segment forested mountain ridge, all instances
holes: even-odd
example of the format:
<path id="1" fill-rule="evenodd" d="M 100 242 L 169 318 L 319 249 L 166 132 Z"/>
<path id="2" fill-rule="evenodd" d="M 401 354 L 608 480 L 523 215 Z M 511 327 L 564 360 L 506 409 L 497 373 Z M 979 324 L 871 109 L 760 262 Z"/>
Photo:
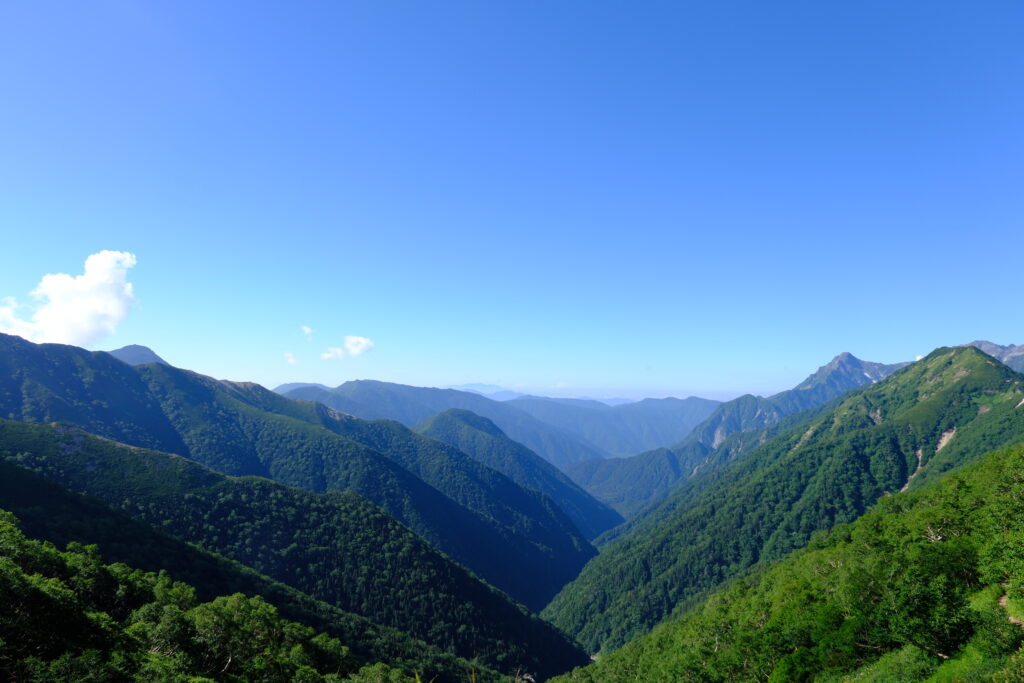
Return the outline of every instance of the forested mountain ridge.
<path id="1" fill-rule="evenodd" d="M 621 516 L 592 497 L 553 465 L 522 445 L 508 438 L 492 421 L 468 411 L 453 409 L 433 416 L 416 427 L 417 432 L 449 444 L 512 479 L 522 486 L 546 494 L 565 512 L 587 538 L 592 538 L 623 521 Z"/>
<path id="2" fill-rule="evenodd" d="M 415 464 L 417 453 L 395 451 L 394 457 L 337 433 L 338 417 L 313 404 L 291 401 L 250 383 L 221 382 L 189 371 L 156 364 L 131 367 L 102 352 L 93 353 L 71 346 L 29 343 L 17 337 L 0 334 L 0 417 L 35 422 L 63 421 L 114 441 L 183 455 L 225 474 L 262 476 L 311 491 L 352 490 L 374 502 L 452 558 L 532 608 L 539 609 L 595 552 L 566 518 L 550 504 L 505 479 L 499 487 L 467 489 L 464 501 L 478 503 L 472 511 L 407 469 Z M 480 483 L 481 476 L 453 477 L 454 461 L 436 469 L 436 483 L 456 495 L 459 486 Z M 425 462 L 436 463 L 448 447 L 405 430 L 406 444 L 414 442 Z M 463 455 L 460 462 L 479 474 L 481 466 Z M 514 510 L 515 501 L 530 503 L 528 509 Z M 519 567 L 506 560 L 510 554 L 522 559 Z M 494 472 L 492 484 L 504 478 Z"/>
<path id="3" fill-rule="evenodd" d="M 645 513 L 657 519 L 608 547 L 546 607 L 544 614 L 593 651 L 617 647 L 666 618 L 673 610 L 758 562 L 776 559 L 806 543 L 813 532 L 854 519 L 868 509 L 880 496 L 911 488 L 992 450 L 1024 438 L 1024 378 L 973 347 L 939 350 L 881 382 L 854 390 L 824 414 L 795 427 L 744 453 L 739 459 L 685 483 L 662 504 Z"/>
<path id="4" fill-rule="evenodd" d="M 71 543 L 98 545 L 105 562 L 126 564 L 145 571 L 167 573 L 171 579 L 195 586 L 197 600 L 208 602 L 220 596 L 242 593 L 251 596 L 259 595 L 276 608 L 284 618 L 305 624 L 339 639 L 362 661 L 382 661 L 410 672 L 418 670 L 448 681 L 462 681 L 469 663 L 398 630 L 376 624 L 366 618 L 317 600 L 287 585 L 274 581 L 239 563 L 185 542 L 108 506 L 97 499 L 75 493 L 40 475 L 0 459 L 0 508 L 14 513 L 25 536 L 64 547 Z M 498 673 L 486 668 L 480 675 L 498 677 Z M 39 430 L 40 425 L 24 425 L 29 430 Z M 45 444 L 51 436 L 41 432 Z"/>
<path id="5" fill-rule="evenodd" d="M 722 682 L 727 681 L 1018 681 L 1024 678 L 1024 521 L 1024 447 L 1018 445 L 989 456 L 925 488 L 883 497 L 871 511 L 851 524 L 841 524 L 814 537 L 809 545 L 771 566 L 734 581 L 686 611 L 593 664 L 556 679 L 563 682 L 618 683 L 641 680 Z"/>
<path id="6" fill-rule="evenodd" d="M 726 444 L 731 435 L 779 425 L 789 416 L 826 404 L 853 389 L 882 379 L 908 364 L 886 365 L 859 360 L 847 352 L 837 356 L 794 388 L 766 398 L 752 395 L 745 395 L 718 405 L 707 419 L 692 430 L 687 438 L 668 448 L 660 448 L 627 458 L 582 461 L 565 466 L 565 473 L 598 499 L 611 506 L 628 519 L 661 500 L 682 481 L 694 475 L 714 450 L 724 447 L 735 451 L 734 445 Z"/>
<path id="7" fill-rule="evenodd" d="M 342 412 L 368 420 L 385 419 L 395 420 L 411 428 L 432 416 L 452 408 L 468 410 L 491 420 L 510 438 L 526 446 L 557 466 L 583 459 L 607 457 L 607 453 L 504 402 L 495 401 L 475 393 L 454 390 L 410 386 L 370 380 L 355 380 L 330 390 L 308 387 L 293 390 L 286 393 L 287 397 L 316 401 Z"/>
<path id="8" fill-rule="evenodd" d="M 507 403 L 539 419 L 600 448 L 613 457 L 630 456 L 656 448 L 670 446 L 682 440 L 699 424 L 709 417 L 721 402 L 696 397 L 680 398 L 648 399 L 615 406 L 611 406 L 595 401 L 570 401 L 532 396 L 525 396 L 511 400 Z"/>
<path id="9" fill-rule="evenodd" d="M 518 668 L 545 676 L 586 659 L 562 634 L 446 558 L 373 505 L 351 493 L 314 494 L 258 478 L 228 478 L 181 457 L 124 446 L 86 434 L 76 428 L 1 421 L 0 426 L 0 457 L 72 489 L 92 495 L 172 534 L 226 556 L 327 603 L 403 631 L 468 659 L 475 658 L 494 669 L 513 671 Z"/>
<path id="10" fill-rule="evenodd" d="M 172 680 L 237 681 L 241 680 L 378 681 L 402 674 L 380 664 L 363 670 L 341 642 L 300 624 L 283 620 L 276 609 L 258 597 L 220 596 L 209 602 L 198 602 L 194 587 L 167 579 L 167 575 L 141 572 L 123 564 L 106 565 L 94 546 L 70 545 L 67 552 L 59 552 L 51 545 L 26 539 L 17 529 L 15 517 L 0 509 L 0 594 L 4 607 L 0 623 L 0 678 L 12 681 L 73 681 Z"/>

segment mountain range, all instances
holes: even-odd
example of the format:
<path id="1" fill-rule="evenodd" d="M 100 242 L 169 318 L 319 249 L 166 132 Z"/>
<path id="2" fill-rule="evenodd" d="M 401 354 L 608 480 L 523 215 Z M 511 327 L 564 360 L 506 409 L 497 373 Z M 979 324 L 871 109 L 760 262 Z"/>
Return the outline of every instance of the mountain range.
<path id="1" fill-rule="evenodd" d="M 1024 349 L 979 341 L 935 351 L 917 362 L 883 365 L 842 353 L 792 389 L 766 398 L 748 395 L 723 403 L 696 398 L 613 402 L 517 395 L 500 401 L 476 393 L 360 380 L 334 388 L 298 382 L 270 391 L 254 383 L 219 380 L 171 366 L 146 347 L 129 346 L 108 354 L 0 335 L 0 597 L 9 608 L 0 618 L 0 677 L 22 680 L 260 680 L 447 681 L 808 680 L 1016 680 L 1024 671 L 1024 582 L 1018 484 L 1024 480 L 1024 377 Z"/>
<path id="2" fill-rule="evenodd" d="M 861 360 L 848 353 L 841 353 L 794 388 L 766 398 L 752 395 L 745 395 L 715 406 L 704 420 L 695 426 L 677 443 L 667 448 L 657 448 L 629 458 L 582 461 L 565 466 L 566 473 L 590 493 L 628 518 L 662 499 L 681 481 L 694 475 L 713 451 L 721 447 L 732 450 L 736 442 L 725 445 L 731 434 L 760 430 L 778 424 L 789 416 L 820 406 L 856 388 L 881 380 L 907 364 L 885 365 Z"/>
<path id="3" fill-rule="evenodd" d="M 613 649 L 646 631 L 706 591 L 757 564 L 776 560 L 807 543 L 814 533 L 855 519 L 883 496 L 922 485 L 993 450 L 1024 439 L 1024 377 L 972 347 L 939 350 L 883 380 L 847 393 L 829 409 L 812 415 L 738 456 L 711 463 L 660 504 L 644 512 L 628 534 L 610 544 L 548 605 L 543 614 L 578 639 L 591 651 Z"/>
<path id="4" fill-rule="evenodd" d="M 368 498 L 442 551 L 533 609 L 538 609 L 596 552 L 554 503 L 539 493 L 527 490 L 442 443 L 418 435 L 396 423 L 367 423 L 316 404 L 288 400 L 255 384 L 220 381 L 165 365 L 128 366 L 107 354 L 58 345 L 34 345 L 12 336 L 0 335 L 0 416 L 24 421 L 69 423 L 97 435 L 130 445 L 182 455 L 230 476 L 257 475 L 314 492 L 349 490 Z M 523 559 L 524 567 L 512 567 L 505 559 L 510 552 Z"/>

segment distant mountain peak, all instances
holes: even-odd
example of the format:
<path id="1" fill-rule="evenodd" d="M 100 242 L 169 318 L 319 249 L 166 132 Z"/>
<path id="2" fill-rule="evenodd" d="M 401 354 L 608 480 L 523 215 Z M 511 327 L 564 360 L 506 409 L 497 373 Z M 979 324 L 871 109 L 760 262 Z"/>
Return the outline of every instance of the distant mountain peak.
<path id="1" fill-rule="evenodd" d="M 106 352 L 125 363 L 134 366 L 143 365 L 151 363 L 157 363 L 165 365 L 170 365 L 150 348 L 145 346 L 132 344 L 108 352 Z"/>
<path id="2" fill-rule="evenodd" d="M 1024 344 L 1018 345 L 1002 345 L 984 340 L 976 340 L 962 346 L 969 347 L 974 347 L 995 358 L 1011 368 L 1019 372 L 1024 372 Z"/>

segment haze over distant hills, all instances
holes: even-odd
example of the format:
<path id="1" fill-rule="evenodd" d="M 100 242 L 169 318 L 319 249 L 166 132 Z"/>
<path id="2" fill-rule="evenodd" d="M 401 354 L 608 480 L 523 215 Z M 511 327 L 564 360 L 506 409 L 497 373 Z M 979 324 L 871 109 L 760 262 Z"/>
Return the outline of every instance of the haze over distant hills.
<path id="1" fill-rule="evenodd" d="M 310 403 L 292 401 L 254 384 L 221 381 L 158 363 L 131 367 L 102 352 L 93 353 L 71 346 L 29 343 L 17 337 L 0 334 L 0 416 L 25 421 L 62 421 L 121 443 L 183 455 L 226 475 L 261 476 L 314 492 L 350 490 L 377 504 L 437 548 L 531 608 L 540 608 L 594 553 L 594 549 L 550 499 L 521 486 L 442 443 L 414 433 L 396 423 L 368 423 Z M 523 561 L 515 567 L 505 560 L 511 552 Z"/>
<path id="2" fill-rule="evenodd" d="M 850 353 L 841 353 L 794 388 L 765 398 L 748 394 L 715 406 L 704 421 L 697 425 L 680 441 L 665 448 L 656 448 L 632 457 L 584 461 L 566 465 L 566 473 L 597 498 L 610 505 L 628 518 L 667 495 L 680 481 L 692 476 L 714 450 L 721 448 L 731 453 L 749 444 L 742 440 L 728 440 L 731 435 L 780 424 L 786 417 L 824 404 L 855 388 L 880 380 L 907 364 L 886 365 L 859 360 Z"/>

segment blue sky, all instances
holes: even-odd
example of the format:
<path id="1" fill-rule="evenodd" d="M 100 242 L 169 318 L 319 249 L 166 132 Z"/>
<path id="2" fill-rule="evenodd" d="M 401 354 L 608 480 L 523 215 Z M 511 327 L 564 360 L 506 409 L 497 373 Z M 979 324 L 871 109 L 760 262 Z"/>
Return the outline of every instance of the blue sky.
<path id="1" fill-rule="evenodd" d="M 81 274 L 86 256 L 108 250 L 132 253 L 132 300 L 107 336 L 89 337 L 91 349 L 145 343 L 176 364 L 219 377 L 276 383 L 370 378 L 429 385 L 487 382 L 544 393 L 723 396 L 788 388 L 840 351 L 889 363 L 976 338 L 1023 343 L 1018 266 L 1024 235 L 1024 53 L 1019 47 L 1024 8 L 1019 2 L 359 2 L 99 2 L 10 2 L 0 5 L 0 297 L 22 322 L 33 314 L 31 293 L 46 273 Z M 323 360 L 328 347 L 344 349 L 347 335 L 373 340 L 372 351 Z"/>

